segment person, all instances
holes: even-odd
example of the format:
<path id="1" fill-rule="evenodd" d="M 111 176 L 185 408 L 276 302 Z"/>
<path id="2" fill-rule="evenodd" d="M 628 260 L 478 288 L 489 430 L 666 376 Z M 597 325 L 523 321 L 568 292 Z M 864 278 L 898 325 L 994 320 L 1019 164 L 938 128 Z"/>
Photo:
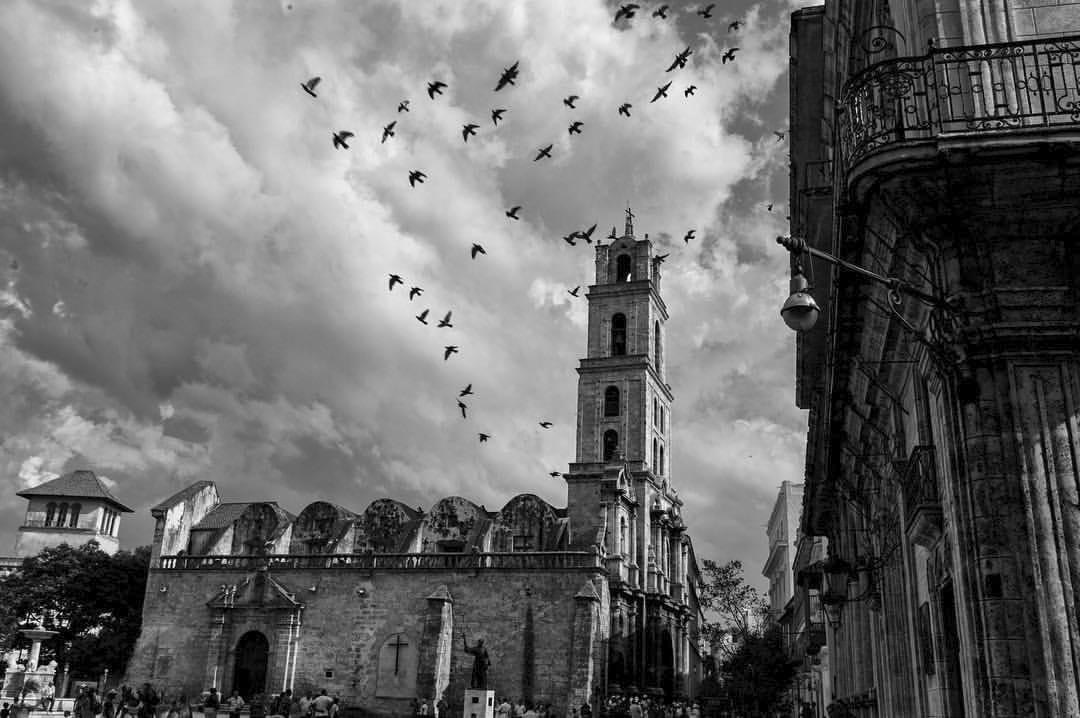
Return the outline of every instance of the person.
<path id="1" fill-rule="evenodd" d="M 2 707 L 0 707 L 0 718 L 10 718 L 11 711 L 10 708 L 10 704 L 7 702 L 3 702 Z"/>
<path id="2" fill-rule="evenodd" d="M 292 693 L 291 689 L 285 689 L 271 702 L 270 711 L 271 718 L 287 718 L 290 714 L 290 707 L 292 703 Z"/>
<path id="3" fill-rule="evenodd" d="M 156 712 L 156 708 L 160 701 L 159 697 L 149 682 L 145 682 L 139 692 L 138 697 L 138 718 L 155 718 Z"/>
<path id="4" fill-rule="evenodd" d="M 496 712 L 499 718 L 511 718 L 511 712 L 512 708 L 507 698 L 504 696 L 496 709 Z"/>
<path id="5" fill-rule="evenodd" d="M 338 696 L 333 696 L 329 711 L 329 718 L 338 718 L 340 710 L 340 702 Z"/>
<path id="6" fill-rule="evenodd" d="M 203 710 L 204 718 L 217 718 L 217 712 L 220 706 L 220 697 L 215 686 L 211 686 L 203 700 Z"/>
<path id="7" fill-rule="evenodd" d="M 55 685 L 51 682 L 42 687 L 42 695 L 40 703 L 42 711 L 52 711 L 55 700 Z"/>
<path id="8" fill-rule="evenodd" d="M 581 718 L 592 718 L 592 711 L 590 706 L 588 702 L 584 702 L 581 706 L 580 710 L 580 714 Z"/>
<path id="9" fill-rule="evenodd" d="M 327 695 L 327 691 L 324 687 L 320 692 L 320 696 L 316 697 L 312 704 L 313 713 L 316 718 L 329 718 L 330 712 L 330 707 L 334 701 Z"/>
<path id="10" fill-rule="evenodd" d="M 101 704 L 96 695 L 94 687 L 86 687 L 80 693 L 75 702 L 74 707 L 75 718 L 95 718 L 101 709 Z"/>
<path id="11" fill-rule="evenodd" d="M 526 710 L 524 714 L 523 718 L 539 718 L 538 714 L 534 709 L 534 707 L 530 701 L 526 705 Z"/>
<path id="12" fill-rule="evenodd" d="M 241 709 L 245 704 L 244 699 L 240 695 L 238 690 L 234 689 L 230 697 L 228 698 L 227 703 L 230 718 L 239 718 Z"/>
<path id="13" fill-rule="evenodd" d="M 635 696 L 631 698 L 629 710 L 630 718 L 643 718 L 643 710 L 638 698 Z"/>
<path id="14" fill-rule="evenodd" d="M 443 697 L 440 697 L 436 704 L 436 718 L 449 718 L 449 714 L 448 710 L 449 708 L 448 704 Z"/>
<path id="15" fill-rule="evenodd" d="M 299 701 L 299 713 L 301 718 L 306 718 L 312 714 L 312 695 L 309 690 Z"/>

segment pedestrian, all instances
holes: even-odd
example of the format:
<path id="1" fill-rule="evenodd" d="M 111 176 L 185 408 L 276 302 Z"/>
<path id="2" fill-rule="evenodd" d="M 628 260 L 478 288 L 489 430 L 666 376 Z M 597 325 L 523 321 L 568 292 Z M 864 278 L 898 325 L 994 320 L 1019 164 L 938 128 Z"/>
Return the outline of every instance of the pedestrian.
<path id="1" fill-rule="evenodd" d="M 239 718 L 241 710 L 245 703 L 238 690 L 234 689 L 227 701 L 227 706 L 230 718 Z"/>
<path id="2" fill-rule="evenodd" d="M 531 702 L 525 704 L 526 709 L 523 718 L 539 718 Z"/>
<path id="3" fill-rule="evenodd" d="M 447 703 L 443 697 L 440 697 L 436 704 L 437 713 L 436 714 L 436 718 L 449 718 L 449 707 Z"/>
<path id="4" fill-rule="evenodd" d="M 419 715 L 423 718 L 428 718 L 430 714 L 431 709 L 428 700 L 425 698 L 421 700 L 420 709 Z"/>
<path id="5" fill-rule="evenodd" d="M 340 710 L 340 702 L 338 696 L 334 696 L 330 707 L 329 714 L 330 718 L 338 718 Z"/>
<path id="6" fill-rule="evenodd" d="M 330 707 L 334 701 L 327 695 L 327 691 L 324 687 L 320 692 L 320 695 L 313 700 L 312 706 L 314 718 L 329 718 L 330 712 Z"/>
<path id="7" fill-rule="evenodd" d="M 221 700 L 219 695 L 215 686 L 211 686 L 208 691 L 207 695 L 203 699 L 203 710 L 204 718 L 217 718 L 217 712 L 220 707 Z"/>
<path id="8" fill-rule="evenodd" d="M 101 705 L 95 694 L 95 689 L 92 687 L 85 687 L 80 693 L 75 702 L 74 707 L 75 718 L 95 718 L 101 709 Z"/>
<path id="9" fill-rule="evenodd" d="M 42 696 L 40 702 L 42 711 L 52 711 L 55 699 L 55 685 L 50 682 L 43 686 L 42 691 Z"/>
<path id="10" fill-rule="evenodd" d="M 592 711 L 590 706 L 588 702 L 584 702 L 580 709 L 580 714 L 581 718 L 592 718 Z"/>
<path id="11" fill-rule="evenodd" d="M 499 718 L 511 718 L 512 707 L 508 699 L 504 696 L 496 708 L 496 712 Z"/>
<path id="12" fill-rule="evenodd" d="M 307 691 L 303 697 L 299 700 L 299 710 L 300 718 L 306 718 L 312 714 L 312 695 L 310 691 Z"/>
<path id="13" fill-rule="evenodd" d="M 138 718 L 156 718 L 156 708 L 160 701 L 160 698 L 149 682 L 144 682 L 137 697 L 138 701 L 138 705 L 137 714 Z"/>
<path id="14" fill-rule="evenodd" d="M 3 702 L 2 707 L 0 707 L 0 718 L 10 718 L 10 712 L 11 714 L 10 705 L 8 702 Z"/>

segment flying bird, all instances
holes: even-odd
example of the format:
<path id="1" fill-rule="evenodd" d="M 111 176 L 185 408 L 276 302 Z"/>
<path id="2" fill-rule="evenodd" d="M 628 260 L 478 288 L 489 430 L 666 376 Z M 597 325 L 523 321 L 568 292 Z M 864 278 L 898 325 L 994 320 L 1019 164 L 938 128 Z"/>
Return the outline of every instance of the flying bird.
<path id="1" fill-rule="evenodd" d="M 657 265 L 661 264 L 670 255 L 667 253 L 661 255 L 657 255 L 654 260 Z"/>
<path id="2" fill-rule="evenodd" d="M 694 94 L 696 89 L 696 85 L 689 85 L 684 91 L 684 97 L 688 97 Z"/>
<path id="3" fill-rule="evenodd" d="M 677 54 L 671 65 L 667 68 L 666 72 L 670 72 L 677 68 L 681 69 L 685 67 L 689 57 L 692 53 L 692 48 L 689 45 L 685 50 Z"/>
<path id="4" fill-rule="evenodd" d="M 394 127 L 396 124 L 396 120 L 383 127 L 382 141 L 380 142 L 384 143 L 390 137 L 394 137 Z"/>
<path id="5" fill-rule="evenodd" d="M 576 95 L 571 95 L 563 99 L 563 104 L 572 109 L 575 109 L 575 103 L 580 97 Z"/>
<path id="6" fill-rule="evenodd" d="M 482 246 L 477 243 L 473 243 L 471 250 L 471 258 L 474 259 L 476 258 L 477 254 L 486 254 L 486 252 Z"/>
<path id="7" fill-rule="evenodd" d="M 354 133 L 347 131 L 333 132 L 333 144 L 335 148 L 340 148 L 349 149 L 347 142 L 348 139 L 354 136 Z"/>
<path id="8" fill-rule="evenodd" d="M 399 103 L 397 110 L 398 113 L 405 112 L 409 112 L 409 106 L 410 100 L 404 100 Z"/>
<path id="9" fill-rule="evenodd" d="M 734 62 L 735 58 L 735 53 L 741 48 L 735 47 L 727 50 L 722 56 L 722 64 L 726 64 L 729 60 Z"/>
<path id="10" fill-rule="evenodd" d="M 472 123 L 464 124 L 462 133 L 464 141 L 467 142 L 469 136 L 476 134 L 476 131 L 480 126 Z"/>
<path id="11" fill-rule="evenodd" d="M 786 135 L 787 134 L 783 131 L 774 131 L 774 134 L 777 138 L 777 142 L 781 142 L 785 139 Z"/>
<path id="12" fill-rule="evenodd" d="M 564 236 L 563 235 L 563 240 L 568 244 L 572 246 L 576 246 L 575 239 L 577 235 L 576 231 L 569 234 Z"/>
<path id="13" fill-rule="evenodd" d="M 559 477 L 563 475 L 559 472 L 557 471 L 551 471 L 553 472 L 549 472 L 549 476 L 554 477 Z"/>
<path id="14" fill-rule="evenodd" d="M 580 284 L 573 289 L 571 290 L 567 290 L 569 295 L 576 297 L 580 296 L 579 295 L 580 287 Z"/>
<path id="15" fill-rule="evenodd" d="M 414 170 L 409 172 L 409 180 L 410 186 L 415 187 L 417 182 L 423 184 L 426 178 L 426 174 L 421 171 Z"/>
<path id="16" fill-rule="evenodd" d="M 585 240 L 586 242 L 591 244 L 592 240 L 592 235 L 595 230 L 597 226 L 595 223 L 592 226 L 585 230 L 577 233 L 577 236 Z"/>
<path id="17" fill-rule="evenodd" d="M 698 10 L 696 13 L 705 19 L 710 19 L 712 16 L 712 11 L 715 6 L 715 3 L 712 3 Z"/>
<path id="18" fill-rule="evenodd" d="M 616 228 L 617 227 L 613 226 L 611 231 L 607 238 L 612 240 L 617 239 L 616 234 Z"/>
<path id="19" fill-rule="evenodd" d="M 452 328 L 453 326 L 450 322 L 452 311 L 448 311 L 444 318 L 440 320 L 437 326 L 439 328 Z"/>
<path id="20" fill-rule="evenodd" d="M 427 317 L 429 313 L 430 309 L 426 308 L 420 314 L 416 316 L 416 319 L 423 324 L 427 325 Z"/>
<path id="21" fill-rule="evenodd" d="M 548 421 L 542 421 L 538 423 L 541 427 L 546 429 L 551 427 L 552 426 L 552 422 Z"/>
<path id="22" fill-rule="evenodd" d="M 553 147 L 553 144 L 549 144 L 549 145 L 539 150 L 537 155 L 534 159 L 534 162 L 539 160 L 543 158 L 551 158 L 551 151 Z"/>
<path id="23" fill-rule="evenodd" d="M 498 121 L 502 119 L 502 115 L 507 111 L 505 108 L 501 108 L 497 109 L 492 109 L 491 116 L 494 126 L 498 126 Z"/>
<path id="24" fill-rule="evenodd" d="M 767 211 L 771 212 L 773 209 L 773 203 L 768 203 L 767 206 Z"/>
<path id="25" fill-rule="evenodd" d="M 448 359 L 451 354 L 458 353 L 458 347 L 454 345 L 447 345 L 444 350 L 444 361 Z"/>
<path id="26" fill-rule="evenodd" d="M 504 88 L 508 84 L 513 85 L 519 71 L 518 70 L 519 61 L 514 63 L 511 67 L 504 69 L 500 78 L 494 90 L 496 92 Z"/>
<path id="27" fill-rule="evenodd" d="M 472 384 L 470 382 L 464 389 L 459 392 L 459 397 L 464 397 L 464 396 L 473 394 L 472 388 Z"/>
<path id="28" fill-rule="evenodd" d="M 403 284 L 403 281 L 400 275 L 394 274 L 389 274 L 389 289 L 391 292 L 396 284 Z"/>
<path id="29" fill-rule="evenodd" d="M 740 20 L 735 20 L 729 24 L 728 29 L 729 32 L 734 31 L 738 31 L 744 23 Z"/>
<path id="30" fill-rule="evenodd" d="M 650 102 L 651 103 L 657 101 L 661 97 L 667 97 L 667 91 L 672 83 L 670 80 L 669 82 L 662 86 L 658 88 L 656 93 Z"/>
<path id="31" fill-rule="evenodd" d="M 505 212 L 506 216 L 514 220 L 519 220 L 518 212 L 523 208 L 519 205 L 511 208 Z"/>
<path id="32" fill-rule="evenodd" d="M 423 293 L 423 289 L 414 285 L 410 290 L 409 295 L 409 300 L 412 301 L 415 296 L 419 296 Z"/>
<path id="33" fill-rule="evenodd" d="M 321 77 L 316 76 L 301 84 L 301 86 L 305 92 L 314 98 L 318 97 L 315 90 L 318 85 L 321 81 Z"/>
<path id="34" fill-rule="evenodd" d="M 570 135 L 582 133 L 580 128 L 584 125 L 582 121 L 574 121 L 568 128 L 568 132 Z"/>
<path id="35" fill-rule="evenodd" d="M 457 403 L 460 410 L 462 414 L 463 419 L 468 418 L 466 413 L 467 409 L 467 405 L 459 400 Z"/>
<path id="36" fill-rule="evenodd" d="M 429 96 L 433 101 L 436 94 L 442 95 L 442 89 L 448 87 L 446 83 L 439 81 L 428 82 L 427 89 Z"/>
<path id="37" fill-rule="evenodd" d="M 490 437 L 491 439 L 491 435 L 482 432 L 478 434 L 479 437 L 479 441 L 482 443 L 486 442 Z"/>
<path id="38" fill-rule="evenodd" d="M 690 240 L 696 238 L 694 237 L 696 230 L 691 228 L 684 237 L 684 241 L 687 245 Z"/>
<path id="39" fill-rule="evenodd" d="M 666 19 L 667 17 L 666 13 L 670 5 L 665 4 L 660 6 L 652 13 L 652 17 L 658 17 L 662 19 Z"/>
<path id="40" fill-rule="evenodd" d="M 635 11 L 639 8 L 639 4 L 629 3 L 619 7 L 615 15 L 614 21 L 617 22 L 622 18 L 630 19 L 634 17 Z"/>
<path id="41" fill-rule="evenodd" d="M 630 109 L 633 105 L 630 103 L 625 103 L 620 106 L 618 110 L 619 114 L 625 115 L 627 117 L 631 117 Z"/>

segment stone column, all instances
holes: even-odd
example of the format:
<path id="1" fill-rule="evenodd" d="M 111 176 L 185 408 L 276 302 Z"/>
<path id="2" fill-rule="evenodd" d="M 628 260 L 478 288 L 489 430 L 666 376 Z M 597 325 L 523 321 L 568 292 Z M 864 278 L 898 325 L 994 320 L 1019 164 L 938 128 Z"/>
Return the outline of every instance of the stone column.
<path id="1" fill-rule="evenodd" d="M 569 681 L 567 707 L 579 707 L 586 701 L 591 703 L 594 685 L 596 652 L 596 625 L 600 599 L 591 581 L 587 581 L 575 596 L 575 606 L 571 637 Z M 594 706 L 594 715 L 598 709 Z"/>
<path id="2" fill-rule="evenodd" d="M 449 682 L 453 621 L 453 600 L 446 586 L 441 584 L 427 599 L 427 605 L 419 648 L 416 685 L 418 694 L 422 699 L 430 699 L 433 703 L 438 701 Z"/>

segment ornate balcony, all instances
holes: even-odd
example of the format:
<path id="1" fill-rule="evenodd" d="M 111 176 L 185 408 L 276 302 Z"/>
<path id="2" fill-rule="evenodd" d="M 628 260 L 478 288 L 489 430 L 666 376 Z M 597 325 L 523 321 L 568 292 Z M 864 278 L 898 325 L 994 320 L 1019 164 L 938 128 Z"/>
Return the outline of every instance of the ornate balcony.
<path id="1" fill-rule="evenodd" d="M 838 122 L 840 152 L 844 173 L 849 175 L 860 162 L 886 150 L 953 137 L 973 136 L 983 139 L 1014 139 L 1016 134 L 1052 130 L 1080 130 L 1080 35 L 1053 39 L 933 49 L 926 56 L 895 58 L 872 65 L 848 80 L 841 94 Z"/>
<path id="2" fill-rule="evenodd" d="M 445 571 L 472 570 L 560 570 L 601 568 L 601 561 L 595 552 L 567 552 L 462 553 L 423 553 L 401 554 L 360 553 L 346 554 L 320 554 L 195 556 L 191 555 L 161 557 L 157 569 L 165 570 L 253 570 L 264 564 L 273 570 L 345 569 L 378 570 L 422 570 Z"/>
<path id="3" fill-rule="evenodd" d="M 921 445 L 915 447 L 902 472 L 902 480 L 907 528 L 907 534 L 912 542 L 928 547 L 932 546 L 940 536 L 942 531 L 942 512 L 933 446 Z"/>

